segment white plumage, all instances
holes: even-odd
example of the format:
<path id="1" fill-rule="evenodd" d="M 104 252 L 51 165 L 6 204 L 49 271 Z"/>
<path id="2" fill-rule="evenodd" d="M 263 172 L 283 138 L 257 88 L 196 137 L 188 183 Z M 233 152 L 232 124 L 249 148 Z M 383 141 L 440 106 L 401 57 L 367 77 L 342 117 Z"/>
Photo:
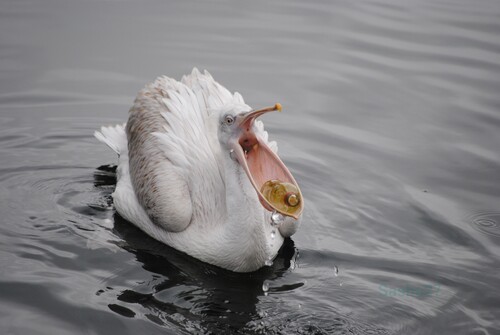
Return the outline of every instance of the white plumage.
<path id="1" fill-rule="evenodd" d="M 104 127 L 94 133 L 96 138 L 107 145 L 119 155 L 117 171 L 117 185 L 113 195 L 116 210 L 125 218 L 154 238 L 166 244 L 201 260 L 233 271 L 246 272 L 260 268 L 269 260 L 274 258 L 286 237 L 296 232 L 298 221 L 287 215 L 283 224 L 277 229 L 271 225 L 271 212 L 263 207 L 258 194 L 245 170 L 231 152 L 236 134 L 241 137 L 241 129 L 225 120 L 232 117 L 238 120 L 252 112 L 239 93 L 232 93 L 216 82 L 208 72 L 201 73 L 195 68 L 190 75 L 184 76 L 180 82 L 167 77 L 160 77 L 140 91 L 130 111 L 128 124 Z M 269 142 L 262 122 L 253 120 L 251 133 L 276 153 L 277 147 L 276 142 Z"/>

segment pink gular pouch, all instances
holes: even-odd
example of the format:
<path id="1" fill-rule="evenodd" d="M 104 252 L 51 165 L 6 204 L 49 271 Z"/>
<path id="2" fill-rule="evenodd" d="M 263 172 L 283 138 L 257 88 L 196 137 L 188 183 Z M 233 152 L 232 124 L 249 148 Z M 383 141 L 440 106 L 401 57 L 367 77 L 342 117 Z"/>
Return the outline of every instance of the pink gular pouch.
<path id="1" fill-rule="evenodd" d="M 256 118 L 268 112 L 277 111 L 281 111 L 281 104 L 276 104 L 275 106 L 249 112 L 243 116 L 238 125 L 240 132 L 237 141 L 232 145 L 236 158 L 243 168 L 257 193 L 260 201 L 264 208 L 270 211 L 275 211 L 285 216 L 289 216 L 298 219 L 302 213 L 303 207 L 303 201 L 300 189 L 292 175 L 285 165 L 281 160 L 262 139 L 257 136 L 253 130 L 253 125 Z"/>

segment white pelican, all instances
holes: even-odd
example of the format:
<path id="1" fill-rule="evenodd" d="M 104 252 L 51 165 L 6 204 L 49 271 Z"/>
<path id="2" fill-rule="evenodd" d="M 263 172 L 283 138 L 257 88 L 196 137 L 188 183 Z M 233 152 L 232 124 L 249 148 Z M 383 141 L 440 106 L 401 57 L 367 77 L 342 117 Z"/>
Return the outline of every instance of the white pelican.
<path id="1" fill-rule="evenodd" d="M 214 80 L 206 70 L 202 75 L 196 68 L 179 81 L 164 76 L 158 78 L 139 92 L 132 107 L 126 124 L 102 128 L 95 132 L 95 137 L 113 149 L 119 156 L 117 171 L 117 184 L 113 196 L 115 207 L 119 214 L 155 239 L 205 262 L 236 272 L 249 272 L 270 264 L 285 239 L 296 232 L 303 207 L 302 195 L 293 177 L 278 156 L 276 142 L 269 142 L 263 123 L 255 118 L 265 113 L 281 109 L 281 105 L 253 111 L 238 92 L 233 94 Z"/>

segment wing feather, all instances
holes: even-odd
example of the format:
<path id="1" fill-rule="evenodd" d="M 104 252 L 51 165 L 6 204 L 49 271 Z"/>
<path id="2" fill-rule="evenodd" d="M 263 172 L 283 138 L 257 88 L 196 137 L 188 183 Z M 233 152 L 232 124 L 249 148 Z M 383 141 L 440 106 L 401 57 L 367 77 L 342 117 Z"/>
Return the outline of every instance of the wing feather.
<path id="1" fill-rule="evenodd" d="M 216 82 L 208 72 L 201 73 L 195 68 L 190 75 L 184 76 L 180 82 L 168 77 L 161 77 L 140 91 L 130 112 L 127 127 L 131 180 L 139 202 L 153 222 L 168 231 L 183 231 L 196 216 L 211 215 L 217 217 L 225 214 L 219 211 L 225 207 L 225 191 L 224 176 L 220 145 L 217 138 L 217 130 L 214 126 L 212 114 L 216 109 L 242 104 L 243 100 L 240 94 L 233 95 L 225 88 Z M 211 194 L 204 195 L 204 190 L 211 190 Z"/>
<path id="2" fill-rule="evenodd" d="M 193 208 L 188 181 L 174 164 L 165 156 L 165 152 L 155 133 L 164 131 L 172 128 L 161 115 L 161 113 L 173 109 L 182 108 L 178 101 L 169 97 L 168 92 L 170 88 L 175 88 L 177 83 L 169 78 L 162 77 L 140 91 L 130 111 L 126 129 L 128 141 L 130 174 L 133 187 L 139 202 L 146 212 L 153 223 L 167 231 L 176 232 L 186 229 L 192 220 Z M 171 143 L 171 151 L 175 153 L 175 143 Z"/>

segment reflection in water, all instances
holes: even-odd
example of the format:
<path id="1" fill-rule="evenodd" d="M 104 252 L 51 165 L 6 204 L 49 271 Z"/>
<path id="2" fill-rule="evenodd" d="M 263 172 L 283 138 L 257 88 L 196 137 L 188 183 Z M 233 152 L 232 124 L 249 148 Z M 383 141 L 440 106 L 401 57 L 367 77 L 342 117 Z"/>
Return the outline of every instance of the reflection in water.
<path id="1" fill-rule="evenodd" d="M 111 310 L 124 316 L 133 317 L 136 313 L 119 303 L 138 304 L 148 311 L 146 315 L 150 320 L 162 325 L 181 323 L 185 326 L 198 324 L 202 315 L 200 326 L 207 330 L 222 331 L 234 331 L 242 329 L 251 321 L 260 318 L 256 308 L 260 297 L 268 293 L 263 291 L 263 284 L 270 280 L 274 280 L 285 275 L 291 266 L 291 261 L 296 252 L 293 241 L 287 238 L 272 266 L 248 274 L 231 272 L 202 262 L 163 244 L 151 238 L 115 213 L 113 232 L 122 239 L 117 245 L 136 255 L 137 261 L 141 263 L 143 268 L 149 272 L 151 277 L 139 285 L 140 291 L 133 287 L 120 291 L 117 297 L 118 303 L 108 305 Z M 102 196 L 109 201 L 112 187 L 116 182 L 115 166 L 100 166 L 94 174 L 94 185 L 103 191 Z M 304 285 L 300 282 L 274 288 L 276 292 L 291 291 Z M 102 285 L 109 286 L 105 281 Z"/>
<path id="2" fill-rule="evenodd" d="M 263 295 L 262 285 L 265 280 L 274 279 L 283 275 L 287 270 L 294 252 L 293 241 L 287 240 L 272 267 L 266 267 L 250 274 L 235 273 L 206 264 L 179 252 L 152 239 L 123 219 L 115 214 L 114 229 L 115 233 L 123 239 L 126 244 L 121 246 L 136 255 L 138 261 L 143 264 L 143 268 L 151 273 L 151 281 L 155 281 L 150 293 L 142 293 L 136 292 L 132 289 L 122 292 L 117 298 L 121 301 L 140 304 L 161 319 L 170 318 L 172 314 L 179 314 L 190 321 L 198 321 L 199 315 L 203 315 L 203 325 L 209 329 L 211 324 L 220 327 L 220 319 L 224 319 L 224 323 L 232 329 L 240 329 L 253 319 L 257 317 L 256 308 L 258 297 Z M 188 307 L 183 308 L 168 300 L 174 300 L 181 299 Z M 291 289 L 302 286 L 301 282 L 288 288 Z M 179 291 L 178 287 L 187 287 L 187 291 Z M 168 298 L 166 301 L 156 297 L 157 295 Z M 162 280 L 158 280 L 157 275 L 161 275 Z M 168 291 L 173 288 L 172 294 Z"/>
<path id="3" fill-rule="evenodd" d="M 293 242 L 289 239 L 271 268 L 267 267 L 250 274 L 242 274 L 230 272 L 201 262 L 153 240 L 127 222 L 115 215 L 114 231 L 127 243 L 122 247 L 135 254 L 144 269 L 151 273 L 151 281 L 155 285 L 148 286 L 150 293 L 138 292 L 132 288 L 121 292 L 117 299 L 121 301 L 133 304 L 139 304 L 146 309 L 159 320 L 163 320 L 168 323 L 180 315 L 184 318 L 185 322 L 199 323 L 201 315 L 201 325 L 207 329 L 221 330 L 222 323 L 229 330 L 237 330 L 243 328 L 249 321 L 260 317 L 257 313 L 256 306 L 259 297 L 263 295 L 262 287 L 264 280 L 275 279 L 283 275 L 288 268 L 283 265 L 289 264 L 290 256 L 293 256 Z M 290 290 L 302 286 L 302 283 L 298 283 L 287 288 Z M 148 290 L 142 286 L 141 291 Z"/>

